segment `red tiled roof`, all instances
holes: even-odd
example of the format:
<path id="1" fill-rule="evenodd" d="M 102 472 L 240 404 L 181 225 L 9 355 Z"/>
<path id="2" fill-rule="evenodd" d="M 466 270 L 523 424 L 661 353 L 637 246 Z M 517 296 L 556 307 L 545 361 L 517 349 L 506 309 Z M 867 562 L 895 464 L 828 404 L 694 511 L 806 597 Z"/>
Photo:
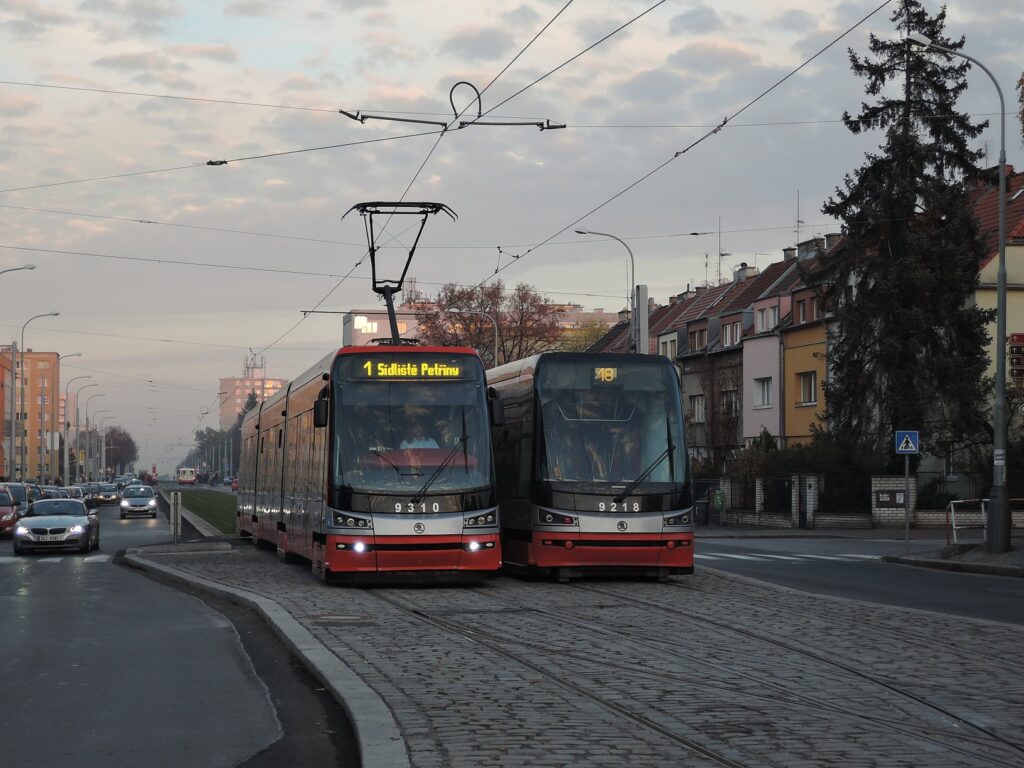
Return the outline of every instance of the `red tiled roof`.
<path id="1" fill-rule="evenodd" d="M 986 244 L 986 253 L 980 265 L 983 269 L 998 253 L 998 184 L 980 180 L 969 194 L 981 232 Z M 1013 199 L 1024 187 L 1024 173 L 1015 173 L 1012 165 L 1007 165 L 1007 187 L 1006 222 L 1007 242 L 1024 237 L 1024 193 Z M 993 180 L 997 179 L 996 169 L 987 169 L 986 178 L 991 174 Z"/>
<path id="2" fill-rule="evenodd" d="M 723 315 L 744 310 L 750 306 L 767 290 L 795 264 L 794 260 L 784 260 L 769 265 L 759 274 L 740 283 L 744 287 L 731 298 L 727 306 L 721 308 L 719 314 Z"/>

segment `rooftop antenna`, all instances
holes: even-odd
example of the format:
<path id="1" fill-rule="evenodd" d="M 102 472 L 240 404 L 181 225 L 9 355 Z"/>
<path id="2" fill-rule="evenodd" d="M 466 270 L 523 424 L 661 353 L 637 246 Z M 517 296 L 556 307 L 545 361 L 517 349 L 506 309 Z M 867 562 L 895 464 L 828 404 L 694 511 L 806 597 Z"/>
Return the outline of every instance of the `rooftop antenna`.
<path id="1" fill-rule="evenodd" d="M 357 203 L 342 216 L 342 220 L 353 210 L 357 210 L 364 220 L 372 273 L 372 290 L 383 297 L 387 307 L 391 333 L 391 338 L 379 342 L 395 345 L 416 344 L 416 340 L 404 339 L 400 336 L 394 304 L 394 294 L 402 290 L 403 283 L 423 230 L 428 216 L 443 212 L 455 220 L 458 216 L 446 204 L 434 202 L 369 202 Z M 389 218 L 396 215 L 420 216 L 419 228 L 406 258 L 404 266 L 398 278 L 379 278 L 376 257 L 378 249 L 377 237 L 380 233 L 374 229 L 374 216 L 385 215 Z"/>
<path id="2" fill-rule="evenodd" d="M 800 190 L 796 189 L 796 211 L 795 228 L 796 242 L 798 245 L 801 241 L 801 225 L 805 223 L 800 217 Z"/>

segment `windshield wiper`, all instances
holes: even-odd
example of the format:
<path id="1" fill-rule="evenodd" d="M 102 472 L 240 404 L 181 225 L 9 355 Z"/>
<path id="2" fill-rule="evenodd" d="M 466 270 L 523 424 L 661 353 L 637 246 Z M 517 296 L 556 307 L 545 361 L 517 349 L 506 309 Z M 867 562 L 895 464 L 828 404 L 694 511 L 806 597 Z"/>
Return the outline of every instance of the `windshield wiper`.
<path id="1" fill-rule="evenodd" d="M 369 451 L 394 468 L 399 476 L 407 476 L 409 477 L 422 476 L 422 472 L 416 472 L 402 473 L 401 470 L 400 465 L 390 459 L 380 451 L 374 448 L 370 448 Z"/>
<path id="2" fill-rule="evenodd" d="M 672 457 L 675 449 L 671 436 L 670 428 L 667 420 L 666 427 L 667 447 L 657 458 L 653 460 L 647 468 L 619 494 L 613 498 L 616 503 L 620 503 L 644 480 L 664 461 L 666 457 Z M 670 477 L 674 483 L 674 461 L 670 461 Z"/>
<path id="3" fill-rule="evenodd" d="M 414 504 L 421 502 L 424 495 L 446 467 L 451 463 L 461 447 L 465 446 L 470 437 L 464 431 L 456 443 L 446 456 L 442 462 L 435 470 L 416 494 L 410 501 Z"/>

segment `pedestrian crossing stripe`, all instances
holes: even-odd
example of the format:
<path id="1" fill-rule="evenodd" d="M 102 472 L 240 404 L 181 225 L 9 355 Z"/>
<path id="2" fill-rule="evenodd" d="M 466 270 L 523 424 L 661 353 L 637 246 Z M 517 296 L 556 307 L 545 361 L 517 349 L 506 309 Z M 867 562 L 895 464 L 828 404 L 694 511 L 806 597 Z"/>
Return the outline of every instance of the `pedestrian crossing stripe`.
<path id="1" fill-rule="evenodd" d="M 715 553 L 696 553 L 693 557 L 698 560 L 716 561 L 721 560 L 739 560 L 759 562 L 773 562 L 781 560 L 790 563 L 808 562 L 815 560 L 820 560 L 842 562 L 849 562 L 853 560 L 879 560 L 879 555 L 855 554 L 815 555 L 814 554 L 782 555 L 764 553 L 750 554 Z"/>
<path id="2" fill-rule="evenodd" d="M 0 556 L 0 565 L 18 563 L 22 564 L 43 563 L 60 563 L 66 558 L 62 557 L 34 557 L 30 555 L 28 556 Z M 104 562 L 110 562 L 113 556 L 106 554 L 93 555 L 82 558 L 81 562 L 89 563 Z"/>

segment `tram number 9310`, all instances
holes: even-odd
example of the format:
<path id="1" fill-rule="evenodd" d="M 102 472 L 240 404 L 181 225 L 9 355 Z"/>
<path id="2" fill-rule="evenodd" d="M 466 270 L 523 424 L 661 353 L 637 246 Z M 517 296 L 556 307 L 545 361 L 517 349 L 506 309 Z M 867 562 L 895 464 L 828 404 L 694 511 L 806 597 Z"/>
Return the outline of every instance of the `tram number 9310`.
<path id="1" fill-rule="evenodd" d="M 640 503 L 636 501 L 632 502 L 605 502 L 603 501 L 598 503 L 598 511 L 603 512 L 640 512 Z"/>
<path id="2" fill-rule="evenodd" d="M 425 502 L 417 504 L 411 502 L 406 503 L 394 503 L 394 513 L 400 513 L 404 512 L 411 513 L 424 513 L 431 512 L 436 513 L 440 511 L 440 504 L 436 502 L 429 505 Z"/>

